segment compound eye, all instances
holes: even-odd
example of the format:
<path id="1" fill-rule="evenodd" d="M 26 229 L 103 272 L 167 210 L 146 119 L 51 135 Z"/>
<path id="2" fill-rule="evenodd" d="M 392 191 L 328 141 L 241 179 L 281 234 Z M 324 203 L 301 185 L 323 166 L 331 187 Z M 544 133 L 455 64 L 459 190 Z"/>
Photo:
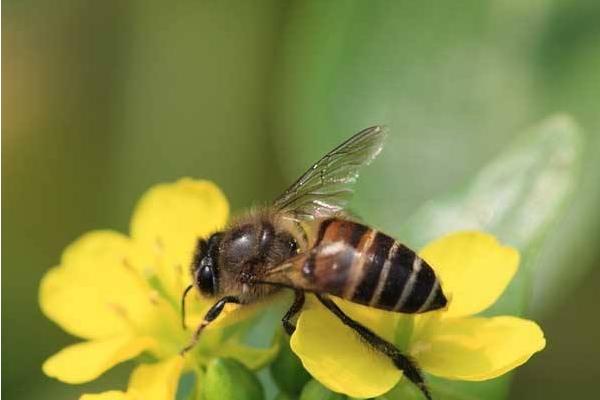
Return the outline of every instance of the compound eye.
<path id="1" fill-rule="evenodd" d="M 215 277 L 212 268 L 209 266 L 204 266 L 200 268 L 200 269 L 197 275 L 197 283 L 200 290 L 203 294 L 214 295 L 215 287 Z"/>

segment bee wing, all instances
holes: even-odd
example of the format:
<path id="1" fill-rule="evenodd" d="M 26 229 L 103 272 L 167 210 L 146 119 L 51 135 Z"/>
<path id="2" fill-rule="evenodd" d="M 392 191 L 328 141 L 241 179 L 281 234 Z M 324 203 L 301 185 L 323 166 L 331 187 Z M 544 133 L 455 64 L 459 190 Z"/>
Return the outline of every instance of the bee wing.
<path id="1" fill-rule="evenodd" d="M 278 210 L 290 213 L 299 219 L 310 220 L 332 216 L 344 210 L 353 192 L 351 185 L 357 180 L 361 167 L 370 163 L 381 151 L 386 133 L 386 129 L 381 126 L 373 126 L 359 132 L 331 151 L 313 165 L 273 203 Z"/>

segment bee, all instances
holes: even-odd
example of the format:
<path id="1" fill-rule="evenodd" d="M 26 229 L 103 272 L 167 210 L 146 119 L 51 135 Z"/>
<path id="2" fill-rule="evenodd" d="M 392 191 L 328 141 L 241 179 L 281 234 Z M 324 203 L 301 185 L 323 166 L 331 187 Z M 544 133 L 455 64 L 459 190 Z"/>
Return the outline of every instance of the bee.
<path id="1" fill-rule="evenodd" d="M 302 309 L 306 293 L 312 293 L 332 313 L 376 350 L 390 358 L 391 362 L 431 400 L 423 375 L 413 360 L 399 351 L 396 347 L 347 315 L 329 296 L 333 296 L 378 309 L 409 314 L 426 312 L 446 307 L 447 301 L 439 281 L 432 267 L 412 250 L 384 233 L 355 220 L 345 211 L 361 167 L 370 163 L 382 150 L 386 132 L 382 126 L 374 126 L 361 131 L 339 145 L 310 167 L 305 173 L 268 207 L 253 211 L 232 221 L 225 230 L 213 233 L 208 239 L 198 239 L 191 268 L 193 283 L 186 288 L 182 297 L 182 314 L 185 309 L 185 295 L 193 288 L 216 301 L 195 331 L 189 344 L 182 351 L 182 355 L 196 344 L 204 328 L 218 317 L 227 303 L 250 304 L 282 290 L 292 290 L 295 295 L 293 303 L 282 319 L 284 330 L 291 335 L 295 329 L 293 319 Z"/>

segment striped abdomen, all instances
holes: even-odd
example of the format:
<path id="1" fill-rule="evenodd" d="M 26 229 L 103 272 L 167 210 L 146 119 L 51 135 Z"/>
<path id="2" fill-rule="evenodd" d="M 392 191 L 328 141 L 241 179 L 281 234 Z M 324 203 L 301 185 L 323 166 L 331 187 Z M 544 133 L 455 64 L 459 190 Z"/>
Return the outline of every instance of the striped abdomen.
<path id="1" fill-rule="evenodd" d="M 321 221 L 317 236 L 311 250 L 298 266 L 307 285 L 317 291 L 325 292 L 358 303 L 382 309 L 405 313 L 419 313 L 442 308 L 446 305 L 447 301 L 433 270 L 427 263 L 407 247 L 388 236 L 364 225 L 351 221 L 333 218 Z"/>

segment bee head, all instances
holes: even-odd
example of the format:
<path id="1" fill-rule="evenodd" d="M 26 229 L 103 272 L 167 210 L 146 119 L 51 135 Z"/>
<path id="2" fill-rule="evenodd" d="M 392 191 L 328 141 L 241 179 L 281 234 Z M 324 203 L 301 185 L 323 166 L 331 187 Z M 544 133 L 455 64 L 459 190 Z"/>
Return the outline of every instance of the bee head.
<path id="1" fill-rule="evenodd" d="M 203 295 L 213 297 L 218 291 L 218 270 L 219 246 L 222 236 L 222 232 L 217 232 L 210 236 L 208 240 L 199 239 L 192 264 L 192 272 L 194 284 Z"/>

